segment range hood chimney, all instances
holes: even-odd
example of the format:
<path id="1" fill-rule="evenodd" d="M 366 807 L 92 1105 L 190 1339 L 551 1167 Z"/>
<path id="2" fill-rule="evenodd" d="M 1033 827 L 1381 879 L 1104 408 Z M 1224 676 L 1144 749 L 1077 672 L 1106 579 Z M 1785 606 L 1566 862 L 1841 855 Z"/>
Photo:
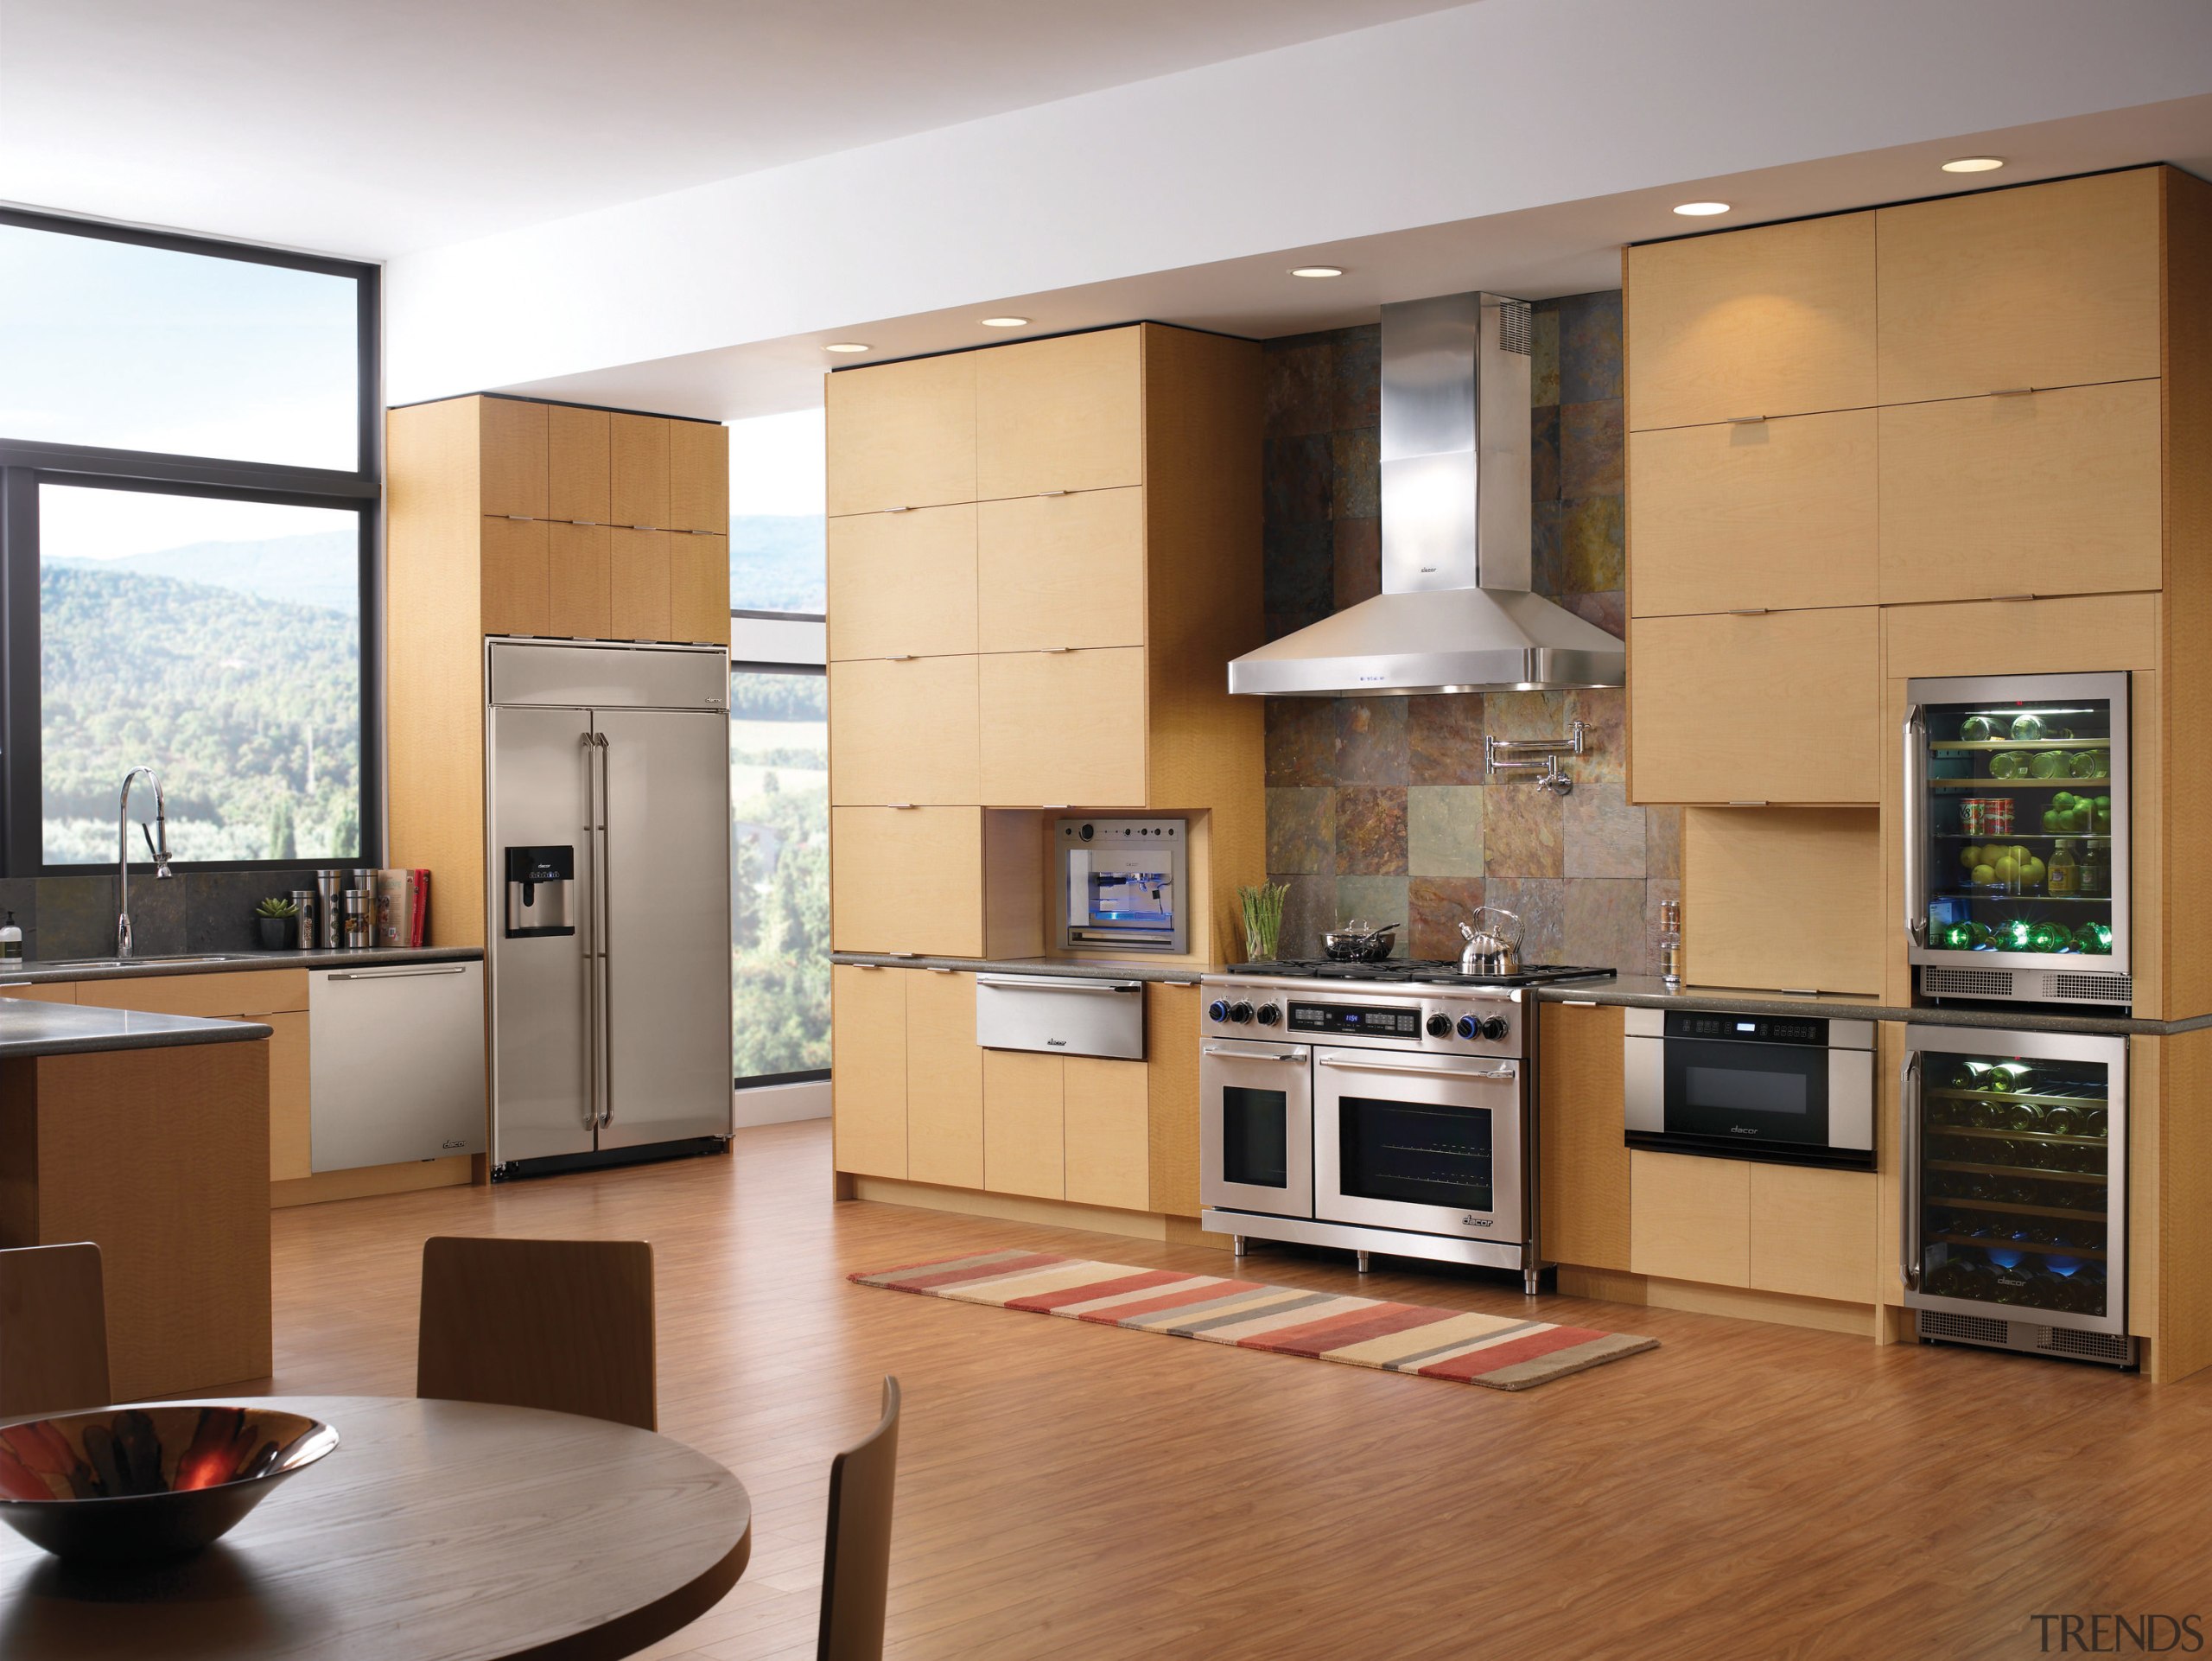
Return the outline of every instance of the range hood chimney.
<path id="1" fill-rule="evenodd" d="M 1381 335 L 1382 594 L 1231 661 L 1229 690 L 1262 696 L 1361 696 L 1624 686 L 1626 649 L 1618 639 L 1531 591 L 1530 306 L 1497 295 L 1468 293 L 1382 306 Z"/>

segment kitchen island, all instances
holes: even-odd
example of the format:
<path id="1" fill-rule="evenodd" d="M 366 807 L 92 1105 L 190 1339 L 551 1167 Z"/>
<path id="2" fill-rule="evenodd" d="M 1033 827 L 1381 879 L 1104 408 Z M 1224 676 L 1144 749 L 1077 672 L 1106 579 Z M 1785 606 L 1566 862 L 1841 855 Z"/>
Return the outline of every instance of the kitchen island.
<path id="1" fill-rule="evenodd" d="M 101 1247 L 112 1399 L 125 1400 L 193 1391 L 267 1376 L 271 1365 L 269 1196 L 270 1026 L 0 996 L 0 1248 L 91 1241 Z"/>

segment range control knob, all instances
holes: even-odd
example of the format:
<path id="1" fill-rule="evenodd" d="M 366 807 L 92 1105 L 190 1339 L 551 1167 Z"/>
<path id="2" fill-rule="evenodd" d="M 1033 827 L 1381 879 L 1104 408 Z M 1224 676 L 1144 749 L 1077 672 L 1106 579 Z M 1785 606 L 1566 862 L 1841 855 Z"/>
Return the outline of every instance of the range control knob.
<path id="1" fill-rule="evenodd" d="M 1452 1019 L 1442 1013 L 1431 1014 L 1427 1019 L 1426 1030 L 1430 1036 L 1440 1038 L 1448 1036 L 1452 1031 Z"/>
<path id="2" fill-rule="evenodd" d="M 1459 1018 L 1456 1026 L 1457 1034 L 1461 1039 L 1472 1040 L 1481 1035 L 1481 1023 L 1476 1017 L 1467 1015 Z"/>
<path id="3" fill-rule="evenodd" d="M 1492 1016 L 1481 1022 L 1480 1029 L 1482 1037 L 1493 1042 L 1503 1041 L 1508 1035 L 1510 1029 L 1508 1021 L 1503 1016 Z"/>
<path id="4" fill-rule="evenodd" d="M 1252 1021 L 1254 1015 L 1253 1006 L 1246 1002 L 1239 1001 L 1231 1004 L 1227 1012 L 1227 1018 L 1232 1024 L 1243 1024 Z"/>
<path id="5" fill-rule="evenodd" d="M 1279 1005 L 1269 1003 L 1260 1006 L 1256 1013 L 1256 1021 L 1262 1027 L 1271 1027 L 1275 1025 L 1281 1020 L 1281 1012 Z"/>
<path id="6" fill-rule="evenodd" d="M 1230 1017 L 1230 1004 L 1226 1000 L 1217 998 L 1209 1002 L 1206 1012 L 1208 1020 L 1217 1023 L 1225 1022 Z"/>

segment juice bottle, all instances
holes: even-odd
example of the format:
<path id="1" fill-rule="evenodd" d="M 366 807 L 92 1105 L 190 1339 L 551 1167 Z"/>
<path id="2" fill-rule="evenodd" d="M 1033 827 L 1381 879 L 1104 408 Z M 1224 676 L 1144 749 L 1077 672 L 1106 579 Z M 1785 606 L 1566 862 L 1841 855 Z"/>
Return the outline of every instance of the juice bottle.
<path id="1" fill-rule="evenodd" d="M 2075 844 L 2072 838 L 2059 838 L 2044 873 L 2046 893 L 2052 897 L 2070 897 L 2082 894 L 2082 867 L 2075 851 Z"/>
<path id="2" fill-rule="evenodd" d="M 2104 897 L 2109 895 L 2111 889 L 2109 838 L 2090 837 L 2087 841 L 2080 874 L 2078 892 L 2085 896 Z"/>

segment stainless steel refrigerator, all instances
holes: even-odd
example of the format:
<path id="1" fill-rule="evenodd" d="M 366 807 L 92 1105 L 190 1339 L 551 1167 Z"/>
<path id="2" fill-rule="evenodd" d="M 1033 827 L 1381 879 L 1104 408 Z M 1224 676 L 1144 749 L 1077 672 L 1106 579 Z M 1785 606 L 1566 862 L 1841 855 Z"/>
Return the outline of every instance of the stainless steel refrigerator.
<path id="1" fill-rule="evenodd" d="M 492 1015 L 493 1163 L 501 1177 L 715 1149 L 732 1133 L 728 657 L 717 647 L 597 645 L 497 639 L 486 641 L 487 913 Z"/>

